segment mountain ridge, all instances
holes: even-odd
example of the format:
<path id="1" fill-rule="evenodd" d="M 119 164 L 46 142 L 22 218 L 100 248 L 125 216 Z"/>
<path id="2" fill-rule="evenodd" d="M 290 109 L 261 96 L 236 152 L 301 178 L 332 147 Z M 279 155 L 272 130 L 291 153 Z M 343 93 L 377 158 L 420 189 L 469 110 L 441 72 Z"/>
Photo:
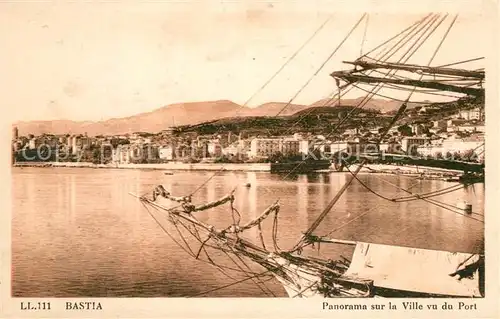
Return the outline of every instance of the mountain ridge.
<path id="1" fill-rule="evenodd" d="M 225 118 L 238 117 L 272 117 L 277 115 L 282 116 L 289 116 L 302 111 L 311 107 L 324 106 L 331 106 L 331 103 L 327 103 L 329 99 L 323 99 L 309 105 L 295 104 L 289 104 L 285 102 L 267 102 L 253 108 L 243 106 L 228 100 L 176 103 L 163 106 L 151 111 L 120 118 L 113 118 L 101 121 L 84 121 L 62 120 L 36 121 L 18 121 L 12 125 L 17 126 L 20 135 L 63 134 L 86 134 L 90 136 L 101 135 L 116 135 L 137 132 L 158 132 L 172 126 L 192 125 Z M 392 111 L 398 108 L 402 102 L 377 99 L 372 99 L 364 108 L 377 110 L 383 113 Z M 362 98 L 355 99 L 342 99 L 342 105 L 358 105 Z"/>

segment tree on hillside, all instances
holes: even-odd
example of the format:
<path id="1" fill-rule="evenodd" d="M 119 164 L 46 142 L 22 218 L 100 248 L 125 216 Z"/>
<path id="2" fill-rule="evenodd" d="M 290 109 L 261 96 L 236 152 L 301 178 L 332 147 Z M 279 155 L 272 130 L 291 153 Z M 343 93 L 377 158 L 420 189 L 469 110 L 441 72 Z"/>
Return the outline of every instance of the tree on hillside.
<path id="1" fill-rule="evenodd" d="M 412 130 L 410 126 L 406 124 L 399 126 L 397 130 L 401 133 L 402 136 L 411 136 L 412 134 Z"/>

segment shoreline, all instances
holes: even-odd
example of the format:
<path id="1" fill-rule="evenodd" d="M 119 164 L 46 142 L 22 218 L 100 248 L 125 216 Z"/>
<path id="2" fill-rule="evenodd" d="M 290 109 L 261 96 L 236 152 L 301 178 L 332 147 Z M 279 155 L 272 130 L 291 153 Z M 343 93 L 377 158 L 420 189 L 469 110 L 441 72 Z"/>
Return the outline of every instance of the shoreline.
<path id="1" fill-rule="evenodd" d="M 95 164 L 87 162 L 21 162 L 15 163 L 11 166 L 14 167 L 61 168 L 59 167 L 72 168 L 116 169 L 132 169 L 155 170 L 180 171 L 219 171 L 217 170 L 231 171 L 270 172 L 271 168 L 270 163 L 242 163 L 238 164 L 230 163 L 221 164 L 217 163 L 179 163 L 173 162 L 169 163 L 147 164 Z M 463 173 L 462 171 L 441 169 L 426 167 L 421 167 L 410 165 L 406 166 L 402 166 L 383 164 L 366 164 L 360 172 L 374 174 L 408 175 L 434 177 L 447 177 L 454 176 Z M 317 173 L 325 173 L 338 172 L 332 168 L 330 169 L 314 171 Z M 358 166 L 354 164 L 350 167 L 350 171 L 354 171 Z M 349 172 L 345 169 L 344 174 Z"/>
<path id="2" fill-rule="evenodd" d="M 157 170 L 188 171 L 216 171 L 220 170 L 229 171 L 243 171 L 266 172 L 270 172 L 270 163 L 246 163 L 242 164 L 224 163 L 219 164 L 217 163 L 177 163 L 173 162 L 169 163 L 147 164 L 95 164 L 87 162 L 21 162 L 19 163 L 14 163 L 11 167 L 26 167 L 49 168 L 58 168 L 62 167 L 69 168 L 83 168 L 106 169 L 134 169 Z"/>

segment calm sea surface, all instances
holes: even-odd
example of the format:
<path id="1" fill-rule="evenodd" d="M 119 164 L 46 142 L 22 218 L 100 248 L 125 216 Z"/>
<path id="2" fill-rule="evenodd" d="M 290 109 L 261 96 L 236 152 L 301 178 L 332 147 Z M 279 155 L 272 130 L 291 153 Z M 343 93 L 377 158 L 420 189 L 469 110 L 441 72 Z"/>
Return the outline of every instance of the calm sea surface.
<path id="1" fill-rule="evenodd" d="M 12 296 L 33 297 L 152 297 L 171 297 L 193 296 L 230 284 L 240 278 L 237 274 L 229 278 L 215 267 L 192 258 L 179 248 L 154 220 L 142 204 L 128 193 L 142 194 L 149 193 L 155 185 L 162 184 L 175 195 L 186 195 L 196 190 L 214 174 L 213 172 L 176 172 L 172 175 L 165 175 L 163 171 L 71 168 L 13 168 L 12 268 Z M 451 251 L 472 252 L 479 250 L 483 237 L 483 224 L 423 201 L 396 203 L 378 198 L 355 180 L 315 233 L 324 235 L 363 213 L 368 213 L 334 232 L 330 237 L 335 238 Z M 258 216 L 267 207 L 279 198 L 281 206 L 279 217 L 278 244 L 282 249 L 290 248 L 342 186 L 348 177 L 346 173 L 300 175 L 284 180 L 279 176 L 266 173 L 242 172 L 223 172 L 212 178 L 195 193 L 194 201 L 200 203 L 217 199 L 237 187 L 235 206 L 241 214 L 243 223 Z M 359 178 L 376 191 L 388 197 L 402 197 L 408 195 L 385 181 L 422 193 L 449 187 L 454 184 L 438 181 L 418 181 L 406 176 L 361 174 Z M 265 283 L 270 290 L 260 289 L 252 280 L 204 294 L 209 297 L 263 297 L 269 295 L 286 296 L 285 291 L 274 279 Z M 480 184 L 435 198 L 439 201 L 454 205 L 465 200 L 473 205 L 474 217 L 482 218 L 484 196 L 484 185 Z M 200 218 L 219 227 L 233 223 L 229 207 L 220 207 L 214 210 L 202 212 Z M 303 253 L 328 258 L 340 254 L 350 257 L 351 250 L 337 250 L 327 243 Z M 272 247 L 271 234 L 272 218 L 264 222 L 263 231 L 267 247 Z M 253 241 L 259 240 L 256 231 L 252 229 L 246 236 Z M 235 267 L 231 261 L 215 254 L 222 264 Z M 166 231 L 172 232 L 176 230 L 164 223 Z M 250 188 L 243 187 L 247 183 L 252 183 Z"/>

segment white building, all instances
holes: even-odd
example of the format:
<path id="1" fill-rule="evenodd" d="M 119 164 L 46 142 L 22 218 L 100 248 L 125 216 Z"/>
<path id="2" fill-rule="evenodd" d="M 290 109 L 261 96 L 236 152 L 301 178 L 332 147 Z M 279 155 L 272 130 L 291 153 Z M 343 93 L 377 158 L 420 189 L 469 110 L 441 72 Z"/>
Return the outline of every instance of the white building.
<path id="1" fill-rule="evenodd" d="M 240 153 L 240 150 L 238 146 L 236 145 L 229 145 L 229 146 L 223 149 L 222 150 L 222 154 L 228 156 L 234 156 Z"/>
<path id="2" fill-rule="evenodd" d="M 480 137 L 472 137 L 463 139 L 459 139 L 452 137 L 447 139 L 442 140 L 440 144 L 420 146 L 418 147 L 418 151 L 420 154 L 432 156 L 436 155 L 437 153 L 441 153 L 443 156 L 448 153 L 454 154 L 455 153 L 463 154 L 472 150 L 477 154 L 482 152 L 484 149 L 484 138 Z"/>
<path id="3" fill-rule="evenodd" d="M 479 108 L 473 108 L 475 109 L 468 110 L 464 110 L 459 112 L 459 117 L 466 120 L 482 120 L 482 110 Z"/>
<path id="4" fill-rule="evenodd" d="M 207 144 L 207 151 L 209 156 L 214 157 L 220 157 L 222 154 L 222 147 L 219 141 L 209 141 Z"/>
<path id="5" fill-rule="evenodd" d="M 37 140 L 34 136 L 34 138 L 30 139 L 28 144 L 28 148 L 31 149 L 36 149 L 38 145 L 37 144 Z"/>
<path id="6" fill-rule="evenodd" d="M 405 152 L 409 154 L 414 153 L 417 149 L 419 147 L 430 143 L 430 139 L 427 137 L 404 137 L 401 142 L 402 150 Z"/>
<path id="7" fill-rule="evenodd" d="M 299 153 L 304 154 L 308 154 L 309 150 L 309 144 L 310 144 L 308 140 L 300 140 L 299 143 Z"/>
<path id="8" fill-rule="evenodd" d="M 272 155 L 277 153 L 288 154 L 298 154 L 302 151 L 301 145 L 301 141 L 297 140 L 293 138 L 255 138 L 250 142 L 250 146 L 249 157 L 268 157 Z"/>
<path id="9" fill-rule="evenodd" d="M 163 160 L 173 160 L 175 157 L 175 148 L 171 145 L 167 145 L 159 148 L 158 151 L 159 158 Z"/>

